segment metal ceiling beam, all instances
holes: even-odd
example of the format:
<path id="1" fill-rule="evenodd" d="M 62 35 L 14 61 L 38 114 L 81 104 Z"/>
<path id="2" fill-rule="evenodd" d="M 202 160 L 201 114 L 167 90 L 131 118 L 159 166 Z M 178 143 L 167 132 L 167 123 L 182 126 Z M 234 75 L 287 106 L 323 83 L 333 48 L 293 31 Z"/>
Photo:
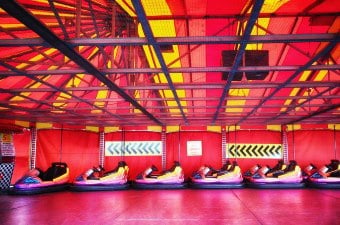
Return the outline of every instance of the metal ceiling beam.
<path id="1" fill-rule="evenodd" d="M 321 34 L 287 34 L 265 35 L 258 35 L 250 36 L 248 43 L 289 43 L 312 42 L 327 42 L 333 40 L 337 34 L 328 33 L 324 34 L 320 33 Z M 167 45 L 171 44 L 176 45 L 183 45 L 206 44 L 240 44 L 242 41 L 242 37 L 236 36 L 192 36 L 188 37 L 163 37 L 155 38 L 155 42 L 159 45 Z M 111 45 L 129 45 L 128 39 L 127 42 L 122 42 L 125 40 L 119 40 L 124 38 L 117 38 L 116 41 L 121 43 L 111 42 L 116 40 L 102 38 L 100 39 L 86 39 L 88 40 L 81 39 L 70 41 L 70 44 L 77 45 L 102 45 L 106 46 Z M 142 39 L 137 42 L 130 44 L 137 45 L 144 45 L 148 44 L 144 38 L 125 38 L 137 41 L 137 39 Z"/>
<path id="2" fill-rule="evenodd" d="M 135 9 L 139 22 L 140 22 L 143 29 L 145 35 L 148 41 L 148 44 L 152 46 L 154 50 L 163 72 L 167 80 L 169 86 L 175 99 L 175 100 L 184 120 L 185 123 L 187 123 L 187 119 L 176 91 L 175 87 L 171 78 L 170 75 L 168 68 L 164 59 L 161 51 L 160 46 L 157 42 L 154 36 L 149 23 L 145 12 L 140 0 L 132 0 L 132 3 Z"/>
<path id="3" fill-rule="evenodd" d="M 110 124 L 115 126 L 123 124 L 130 125 L 127 121 L 115 121 L 108 118 L 102 118 L 100 125 L 98 123 L 94 123 L 94 118 L 90 120 L 84 121 L 77 118 L 63 118 L 66 124 L 72 124 L 85 126 L 91 124 L 95 126 L 110 126 Z M 27 116 L 23 118 L 18 117 L 14 115 L 6 114 L 0 114 L 1 117 L 5 119 L 24 120 L 29 120 L 33 122 L 56 122 L 56 123 L 60 122 L 60 118 L 50 118 L 46 116 L 43 121 L 36 117 Z M 338 118 L 316 118 L 308 122 L 313 123 L 320 123 L 325 124 L 325 121 L 331 121 L 334 123 L 339 123 L 340 121 Z M 220 125 L 228 125 L 226 124 L 234 125 L 238 118 L 230 117 L 225 117 L 218 120 Z M 190 123 L 195 122 L 200 122 L 200 125 L 209 123 L 210 119 L 206 117 L 195 117 L 190 119 Z M 255 118 L 246 125 L 253 124 L 262 125 L 266 125 L 265 120 L 268 118 L 258 117 L 253 117 Z M 165 118 L 164 120 L 169 124 L 177 124 L 177 125 L 182 123 L 182 118 L 178 119 L 179 118 Z M 136 125 L 150 125 L 140 118 L 133 118 L 133 119 L 137 120 L 135 122 Z M 289 119 L 293 120 L 297 117 L 290 117 L 284 120 L 279 120 L 280 124 L 290 124 Z M 132 119 L 131 117 L 126 119 Z"/>
<path id="4" fill-rule="evenodd" d="M 56 121 L 60 123 L 60 115 L 62 114 L 55 114 L 51 113 L 51 110 L 47 111 L 50 113 L 38 114 L 35 108 L 31 108 L 16 106 L 11 105 L 7 103 L 0 103 L 0 107 L 6 108 L 10 110 L 9 111 L 5 110 L 1 110 L 0 112 L 1 118 L 10 118 L 20 120 L 24 120 L 32 122 L 39 122 L 46 121 L 46 119 L 48 119 L 50 123 L 52 121 Z M 86 119 L 88 120 L 90 119 L 86 116 L 82 114 L 78 114 L 76 113 L 72 110 L 66 109 L 62 109 L 62 110 L 58 107 L 55 107 L 55 111 L 59 110 L 66 112 L 69 116 L 69 117 L 76 118 L 82 120 Z M 24 98 L 29 98 L 26 96 L 20 96 Z M 15 113 L 16 111 L 21 113 L 17 114 Z M 26 112 L 23 115 L 22 112 Z M 32 100 L 33 102 L 37 100 Z M 5 113 L 8 112 L 8 114 Z"/>
<path id="5" fill-rule="evenodd" d="M 137 121 L 139 120 L 144 122 L 144 124 L 148 124 L 146 120 L 141 117 L 137 117 L 130 114 L 124 114 L 123 117 L 127 119 L 123 122 L 127 122 L 128 119 L 133 119 Z M 277 121 L 286 121 L 287 124 L 291 121 L 299 119 L 302 115 L 286 115 L 288 116 Z M 98 117 L 89 116 L 89 120 L 87 121 L 93 120 L 90 122 L 95 122 L 96 117 L 97 118 L 101 120 L 99 121 L 120 121 L 118 120 L 112 120 L 112 118 L 108 116 L 101 117 L 97 116 Z M 332 116 L 328 115 L 321 115 L 320 113 L 319 117 L 314 117 L 313 120 L 335 119 L 337 119 L 340 121 L 339 117 L 335 115 Z M 253 118 L 264 120 L 260 123 L 265 124 L 277 124 L 275 123 L 265 123 L 265 121 L 272 115 L 268 114 L 270 115 L 264 115 L 254 116 Z M 219 120 L 227 120 L 232 119 L 236 120 L 240 118 L 240 116 L 236 115 L 229 115 L 227 114 L 222 117 L 224 118 L 219 118 Z M 196 116 L 192 116 L 189 120 L 199 119 L 208 121 L 210 117 L 212 116 L 208 117 L 204 115 L 198 115 L 198 117 L 196 113 Z M 55 119 L 65 119 L 79 121 L 84 120 L 78 117 L 57 116 L 59 117 Z M 170 120 L 175 121 L 173 120 L 183 121 L 181 115 L 176 115 L 172 117 L 165 117 L 164 120 Z M 10 112 L 0 112 L 0 116 L 7 115 L 11 115 L 11 114 Z M 33 116 L 31 117 L 37 118 L 40 116 L 34 115 L 25 115 L 28 117 Z M 167 116 L 164 112 L 163 114 L 160 114 L 160 116 L 164 115 Z M 302 116 L 308 116 L 310 115 L 303 114 Z M 40 115 L 44 115 L 46 114 L 42 114 Z M 12 114 L 15 116 L 17 115 Z M 46 116 L 48 116 L 47 113 Z"/>
<path id="6" fill-rule="evenodd" d="M 53 92 L 60 92 L 65 94 L 79 101 L 87 104 L 91 106 L 95 109 L 104 111 L 105 112 L 114 117 L 116 117 L 119 119 L 123 119 L 119 117 L 119 116 L 108 111 L 104 108 L 98 106 L 94 104 L 87 100 L 81 98 L 66 91 L 65 90 L 52 85 L 49 83 L 38 78 L 34 77 L 27 76 L 24 72 L 13 67 L 0 61 L 0 65 L 12 70 L 22 75 L 22 76 L 26 76 L 30 78 L 35 81 L 45 85 L 51 88 L 50 90 Z M 82 115 L 74 112 L 74 111 L 68 109 L 64 109 L 61 107 L 55 107 L 52 105 L 48 105 L 52 108 L 51 109 L 63 111 L 82 117 Z M 17 93 L 13 92 L 7 92 L 14 95 L 18 95 L 22 97 L 27 99 L 31 99 L 29 96 L 21 95 L 21 92 Z M 37 100 L 32 99 L 33 103 L 46 104 L 43 101 Z M 5 89 L 0 89 L 1 92 Z M 7 103 L 9 106 L 10 101 Z M 29 89 L 32 90 L 34 89 Z M 26 92 L 28 91 L 23 91 Z"/>
<path id="7" fill-rule="evenodd" d="M 248 43 L 289 43 L 312 42 L 328 42 L 332 40 L 336 37 L 337 33 L 312 33 L 308 34 L 282 34 L 260 35 L 250 35 Z M 180 45 L 209 44 L 240 44 L 243 38 L 239 36 L 189 36 L 187 37 L 162 37 L 154 38 L 156 43 L 159 45 L 167 45 L 171 44 Z M 76 38 L 66 41 L 69 45 L 74 47 L 79 46 L 124 46 L 149 45 L 147 38 L 137 37 L 121 37 L 119 38 Z M 2 39 L 0 42 L 0 47 L 9 47 L 32 46 L 38 46 L 51 47 L 51 45 L 42 38 L 29 38 L 25 39 Z"/>
<path id="8" fill-rule="evenodd" d="M 237 72 L 245 72 L 268 71 L 295 71 L 299 69 L 303 65 L 288 65 L 286 66 L 240 66 L 237 70 Z M 157 68 L 116 68 L 112 69 L 105 69 L 99 70 L 103 73 L 108 74 L 125 74 L 129 75 L 132 74 L 155 73 L 161 73 L 163 69 Z M 213 72 L 230 72 L 232 67 L 183 67 L 181 68 L 170 68 L 168 69 L 170 73 L 190 73 Z M 87 72 L 83 69 L 60 69 L 56 70 L 24 70 L 29 75 L 55 75 L 76 74 L 81 74 Z M 307 68 L 306 71 L 328 70 L 332 71 L 336 70 L 340 70 L 340 64 L 325 64 L 323 65 L 313 65 Z M 0 77 L 6 76 L 10 76 L 21 75 L 11 71 L 0 71 Z"/>
<path id="9" fill-rule="evenodd" d="M 96 36 L 96 38 L 100 37 L 99 32 L 98 24 L 96 20 L 96 15 L 94 14 L 94 10 L 92 4 L 93 1 L 89 0 L 91 1 L 87 1 L 89 7 L 93 25 Z M 105 51 L 103 47 L 104 46 L 98 46 L 100 52 L 101 52 L 103 59 L 102 59 L 104 62 L 104 67 L 107 67 L 107 63 L 109 58 L 110 58 L 106 52 Z"/>
<path id="10" fill-rule="evenodd" d="M 236 73 L 242 59 L 242 57 L 245 51 L 246 46 L 249 40 L 251 32 L 260 13 L 264 0 L 255 0 L 254 4 L 251 11 L 250 17 L 248 21 L 243 35 L 241 41 L 239 48 L 235 57 L 231 71 L 229 72 L 228 79 L 224 88 L 223 91 L 222 95 L 216 109 L 216 111 L 214 115 L 212 120 L 212 124 L 214 124 L 217 119 L 220 112 L 222 105 L 225 101 L 226 96 L 231 86 L 232 81 Z"/>
<path id="11" fill-rule="evenodd" d="M 73 1 L 58 0 L 54 0 L 54 2 L 58 4 L 60 6 L 64 6 L 61 8 L 61 12 L 69 14 L 74 14 L 75 2 Z M 22 5 L 23 5 L 27 8 L 43 11 L 48 11 L 50 10 L 49 5 L 48 6 L 45 2 L 45 5 L 41 4 L 38 5 L 36 4 L 23 1 Z M 95 9 L 92 9 L 99 15 L 104 16 L 103 13 L 103 11 L 97 9 L 97 7 L 105 10 L 109 10 L 109 7 L 104 5 L 104 4 L 97 3 L 96 1 L 93 1 L 93 4 L 97 5 Z M 81 8 L 84 12 L 84 14 L 90 14 L 90 11 L 91 9 L 85 5 Z"/>
<path id="12" fill-rule="evenodd" d="M 84 125 L 92 124 L 98 127 L 98 124 L 94 123 L 93 124 L 93 120 L 83 121 L 79 119 L 75 118 L 62 118 L 69 124 L 75 124 L 79 125 L 80 121 Z M 116 126 L 121 124 L 130 125 L 125 121 L 113 121 L 109 118 L 102 118 L 101 123 L 105 126 L 115 125 Z M 226 125 L 228 124 L 233 125 L 238 119 L 238 117 L 223 117 L 218 120 L 220 125 Z M 336 123 L 340 122 L 339 118 L 333 117 L 332 118 L 320 117 L 321 118 L 316 118 L 310 121 L 314 123 L 324 123 L 325 120 L 332 121 Z M 265 121 L 268 117 L 260 117 L 254 116 L 254 119 L 246 124 L 253 124 L 262 125 L 266 124 Z M 199 125 L 205 124 L 211 120 L 206 117 L 194 117 L 190 119 L 190 123 L 195 122 L 195 121 L 201 124 Z M 165 121 L 167 121 L 167 124 L 177 124 L 182 123 L 182 117 L 178 118 L 164 118 Z M 130 117 L 126 119 L 136 119 L 135 123 L 139 125 L 148 125 L 144 119 Z M 280 120 L 280 124 L 288 124 L 289 120 L 293 120 L 297 118 L 297 116 L 291 116 L 286 119 Z M 21 119 L 6 113 L 6 115 L 0 114 L 2 118 Z M 54 119 L 53 121 L 49 120 L 43 120 L 47 122 L 58 122 L 58 119 Z M 31 120 L 37 121 L 36 117 Z M 27 116 L 26 119 L 30 119 Z"/>
<path id="13" fill-rule="evenodd" d="M 181 100 L 186 101 L 203 102 L 212 101 L 216 101 L 220 98 L 216 97 L 186 97 L 181 99 Z M 237 100 L 256 101 L 261 100 L 264 98 L 261 96 L 230 96 L 229 95 L 228 100 Z M 58 100 L 50 99 L 48 100 L 39 100 L 39 103 L 66 103 L 64 104 L 73 103 L 78 103 L 81 101 L 74 99 L 60 99 Z M 304 100 L 308 97 L 296 96 L 275 96 L 270 100 L 292 100 L 296 99 L 300 100 Z M 92 102 L 120 102 L 123 100 L 116 98 L 103 98 L 101 99 L 86 99 L 87 101 Z M 158 97 L 150 98 L 144 97 L 146 98 L 139 98 L 139 101 L 164 101 L 164 98 Z M 315 99 L 339 99 L 339 95 L 333 94 L 331 95 L 324 96 L 326 95 L 324 95 L 317 98 Z M 23 103 L 21 104 L 33 103 L 31 102 L 35 100 L 11 100 L 11 103 L 14 104 Z M 8 100 L 0 100 L 0 104 L 8 104 Z M 174 98 L 166 98 L 166 101 L 174 101 Z"/>
<path id="14" fill-rule="evenodd" d="M 220 14 L 210 15 L 208 16 L 204 14 L 205 15 L 164 15 L 148 16 L 147 18 L 149 21 L 154 20 L 190 20 L 199 19 L 203 20 L 212 19 L 226 19 L 245 20 L 249 18 L 251 16 L 247 13 L 243 14 Z M 282 13 L 278 12 L 272 13 L 260 13 L 258 17 L 259 18 L 274 18 L 305 17 L 322 17 L 339 16 L 340 14 L 339 12 L 325 12 L 321 13 L 317 12 L 313 13 L 314 12 L 300 12 L 299 10 L 298 14 L 296 13 Z"/>
<path id="15" fill-rule="evenodd" d="M 305 82 L 296 82 L 287 84 L 284 88 L 309 88 L 328 87 L 332 88 L 340 87 L 339 81 L 307 81 Z M 237 83 L 233 83 L 232 88 L 235 89 L 253 88 L 254 89 L 273 88 L 277 88 L 281 86 L 282 82 L 266 82 L 258 81 L 260 82 L 242 83 L 244 82 Z M 174 85 L 176 89 L 223 89 L 225 85 L 220 83 L 179 83 Z M 151 85 L 125 86 L 119 87 L 123 90 L 169 90 L 168 84 L 153 84 Z M 50 88 L 35 88 L 31 89 L 27 88 L 20 88 L 12 89 L 1 88 L 0 93 L 9 93 L 32 92 L 55 92 L 56 89 L 51 86 Z M 94 86 L 92 87 L 72 87 L 60 89 L 57 89 L 66 93 L 77 91 L 91 91 L 110 90 L 104 86 Z M 306 96 L 302 96 L 299 98 L 306 98 Z"/>
<path id="16" fill-rule="evenodd" d="M 48 43 L 73 61 L 81 67 L 90 74 L 94 76 L 99 80 L 105 84 L 110 90 L 114 91 L 124 99 L 130 103 L 138 109 L 150 119 L 160 125 L 162 125 L 162 123 L 150 113 L 134 99 L 126 93 L 109 79 L 93 65 L 88 61 L 84 58 L 81 55 L 65 42 L 59 38 L 52 32 L 43 24 L 31 14 L 25 10 L 22 6 L 15 1 L 0 1 L 0 7 L 6 11 L 10 15 L 22 22 L 26 26 L 36 33 Z"/>
<path id="17" fill-rule="evenodd" d="M 213 19 L 234 19 L 238 21 L 242 21 L 249 18 L 249 14 L 217 14 L 213 15 L 208 15 L 210 16 L 202 15 L 165 15 L 149 16 L 147 17 L 149 21 L 154 20 L 189 20 L 202 19 L 206 20 Z M 280 13 L 274 12 L 276 13 L 260 13 L 259 18 L 274 18 L 309 17 L 320 17 L 318 18 L 327 17 L 333 17 L 340 16 L 340 12 L 308 12 L 288 13 Z M 23 2 L 23 5 L 27 8 L 38 10 L 46 11 L 50 11 L 50 7 L 39 6 L 32 4 L 30 4 Z M 82 7 L 83 11 L 83 17 L 88 19 L 90 16 L 90 10 L 84 6 Z M 94 10 L 96 11 L 96 17 L 99 18 L 104 19 L 105 15 L 102 11 Z M 60 10 L 62 12 L 68 14 L 74 14 L 74 10 L 66 9 L 65 8 Z M 41 15 L 42 18 L 50 18 L 53 16 L 47 15 Z M 68 4 L 67 5 L 74 8 L 74 3 Z M 56 4 L 60 2 L 55 0 Z M 65 1 L 61 4 L 65 5 Z M 102 7 L 103 8 L 109 10 L 109 9 Z"/>
<path id="18" fill-rule="evenodd" d="M 65 113 L 64 114 L 54 113 L 47 113 L 42 111 L 38 114 L 34 113 L 34 112 L 21 115 L 17 114 L 12 110 L 7 110 L 5 111 L 0 111 L 1 118 L 3 118 L 3 115 L 8 115 L 8 116 L 12 115 L 18 118 L 21 116 L 24 118 L 30 117 L 35 118 L 43 117 L 44 121 L 48 117 L 61 120 L 67 119 L 72 120 L 79 120 L 81 121 L 85 119 Z M 319 111 L 318 117 L 312 118 L 316 120 L 319 119 L 326 119 L 330 118 L 339 119 L 338 115 L 333 114 L 333 115 L 329 114 L 331 110 L 335 110 L 334 105 L 332 105 L 322 110 L 323 114 L 319 113 L 322 111 Z M 109 120 L 110 121 L 121 121 L 119 120 L 114 120 L 111 116 L 107 115 L 100 115 L 88 113 L 84 113 L 87 119 L 86 121 L 92 120 L 92 122 L 96 123 L 96 118 L 99 121 Z M 294 114 L 288 114 L 286 118 L 281 118 L 280 121 L 285 120 L 290 123 L 294 120 L 300 119 L 302 116 L 305 117 L 312 115 L 305 112 L 304 113 Z M 145 124 L 148 124 L 148 121 L 146 121 L 144 116 L 138 116 L 126 113 L 120 115 L 125 118 L 127 118 L 123 121 L 129 123 L 129 119 L 139 120 L 143 120 Z M 189 120 L 195 119 L 199 118 L 209 120 L 214 113 L 204 113 L 200 114 L 194 113 L 189 113 L 190 117 Z M 236 113 L 233 114 L 229 113 L 224 113 L 220 120 L 229 119 L 238 119 L 242 116 Z M 264 121 L 269 119 L 275 112 L 271 113 L 268 113 L 264 115 L 254 115 L 254 118 L 263 119 L 265 124 L 274 124 L 276 123 L 267 123 Z M 176 113 L 171 117 L 167 117 L 163 120 L 175 120 L 183 121 L 182 117 L 181 117 L 180 113 Z M 167 116 L 167 113 L 160 113 L 158 114 L 161 118 L 163 116 Z M 336 106 L 339 107 L 339 104 Z M 325 114 L 328 113 L 328 115 Z"/>
<path id="19" fill-rule="evenodd" d="M 273 120 L 277 119 L 277 118 L 287 114 L 288 113 L 293 110 L 297 108 L 301 107 L 305 104 L 315 99 L 320 98 L 326 93 L 331 91 L 333 89 L 337 87 L 340 87 L 340 84 L 338 83 L 334 85 L 336 86 L 331 86 L 317 94 L 312 96 L 305 97 L 306 99 L 302 102 L 298 104 L 288 105 L 286 110 L 278 115 L 272 118 L 270 121 Z M 320 107 L 324 106 L 324 104 L 323 104 L 318 107 Z M 310 105 L 306 106 L 309 107 L 313 107 Z M 295 99 L 295 101 L 296 103 L 298 99 Z"/>
<path id="20" fill-rule="evenodd" d="M 185 106 L 182 108 L 187 109 L 191 109 L 202 110 L 206 109 L 207 110 L 216 108 L 213 106 Z M 151 110 L 162 109 L 169 110 L 176 109 L 176 106 L 148 106 L 147 109 L 153 109 Z M 228 106 L 228 109 L 250 109 L 256 106 L 256 104 L 248 104 L 250 105 L 238 106 Z M 270 105 L 266 105 L 261 108 L 270 109 L 278 109 L 282 108 L 282 104 L 272 104 Z M 312 104 L 307 107 L 330 107 L 333 105 L 331 104 Z M 77 107 L 76 111 L 89 111 L 94 110 L 92 107 Z M 50 109 L 45 109 L 41 108 L 39 109 L 35 109 L 35 112 L 49 112 L 52 110 Z M 133 109 L 132 107 L 126 106 L 122 106 L 118 108 L 121 110 L 129 110 Z M 118 109 L 114 106 L 110 106 L 112 107 L 106 107 L 106 110 L 114 110 Z M 199 113 L 202 117 L 202 115 L 207 114 L 211 115 L 213 113 L 207 113 L 201 112 Z M 189 118 L 190 120 L 191 113 L 187 113 L 188 120 Z M 90 117 L 91 115 L 95 117 L 97 116 L 93 114 L 89 114 Z M 299 106 L 297 105 L 292 106 L 296 108 Z M 69 109 L 71 108 L 66 108 L 61 111 L 65 111 L 65 109 Z M 155 115 L 159 115 L 159 113 L 155 113 Z M 306 112 L 303 114 L 309 113 L 305 111 L 307 110 L 303 111 Z M 116 114 L 120 115 L 122 114 L 118 113 Z M 164 113 L 167 115 L 170 113 Z M 227 108 L 226 106 L 222 108 Z"/>
<path id="21" fill-rule="evenodd" d="M 57 20 L 60 27 L 63 33 L 65 39 L 69 39 L 69 36 L 67 31 L 58 12 L 58 11 L 55 6 L 53 0 L 48 0 L 49 5 L 51 10 L 53 11 L 54 15 Z"/>
<path id="22" fill-rule="evenodd" d="M 255 112 L 266 102 L 269 100 L 277 93 L 283 88 L 284 88 L 288 85 L 298 76 L 315 62 L 326 55 L 327 54 L 335 47 L 340 40 L 340 35 L 339 35 L 331 42 L 317 54 L 311 59 L 303 66 L 296 71 L 284 82 L 280 85 L 272 92 L 267 96 L 250 112 L 237 123 L 238 124 L 239 124 L 246 120 Z"/>
<path id="23" fill-rule="evenodd" d="M 78 127 L 80 123 L 82 127 L 83 126 L 89 125 L 96 126 L 115 126 L 124 124 L 127 125 L 132 125 L 126 121 L 128 120 L 122 120 L 124 121 L 118 120 L 116 121 L 111 119 L 108 121 L 102 120 L 104 121 L 99 121 L 100 118 L 96 118 L 96 121 L 92 118 L 85 120 L 77 118 L 67 118 L 69 119 L 62 118 L 64 124 L 73 125 L 77 125 Z M 56 118 L 49 115 L 41 115 L 40 117 L 33 114 L 28 115 L 24 116 L 19 116 L 11 114 L 5 114 L 0 112 L 0 117 L 5 119 L 20 120 L 35 122 L 60 123 L 61 119 L 61 118 L 58 117 Z M 134 124 L 136 125 L 140 125 L 140 122 L 139 124 L 135 123 Z M 145 123 L 145 119 L 143 122 Z"/>
<path id="24" fill-rule="evenodd" d="M 13 113 L 9 112 L 0 112 L 0 117 L 2 118 L 20 120 L 27 120 L 37 122 L 60 122 L 61 118 L 67 124 L 72 124 L 79 125 L 80 121 L 84 125 L 89 125 L 98 126 L 98 123 L 93 121 L 100 119 L 100 126 L 106 126 L 129 125 L 128 119 L 135 119 L 134 123 L 137 125 L 149 125 L 145 119 L 128 114 L 125 121 L 118 120 L 114 120 L 110 117 L 94 117 L 90 119 L 85 121 L 80 118 L 69 118 L 63 117 L 53 118 L 48 115 L 42 115 L 45 117 L 41 120 L 39 116 L 33 114 L 22 116 L 13 115 Z M 331 116 L 322 114 L 317 117 L 313 117 L 303 120 L 311 123 L 339 123 L 340 121 L 339 116 Z M 227 115 L 218 119 L 217 122 L 221 125 L 234 125 L 240 117 Z M 196 116 L 189 118 L 191 124 L 203 125 L 201 124 L 209 122 L 211 117 Z M 267 116 L 254 116 L 252 120 L 246 123 L 248 124 L 257 125 L 261 125 L 266 124 L 264 120 L 268 119 L 269 115 Z M 167 124 L 173 125 L 177 125 L 183 121 L 181 115 L 178 117 L 172 117 L 164 118 Z M 298 115 L 290 115 L 285 118 L 276 121 L 276 123 L 281 124 L 292 124 L 288 121 L 300 119 Z"/>
<path id="25" fill-rule="evenodd" d="M 299 118 L 295 120 L 293 120 L 285 124 L 294 124 L 310 118 L 326 113 L 330 111 L 338 109 L 340 106 L 340 104 L 335 104 L 327 108 L 317 111 L 314 112 L 309 115 Z M 340 120 L 338 115 L 336 115 L 336 117 L 339 121 Z"/>

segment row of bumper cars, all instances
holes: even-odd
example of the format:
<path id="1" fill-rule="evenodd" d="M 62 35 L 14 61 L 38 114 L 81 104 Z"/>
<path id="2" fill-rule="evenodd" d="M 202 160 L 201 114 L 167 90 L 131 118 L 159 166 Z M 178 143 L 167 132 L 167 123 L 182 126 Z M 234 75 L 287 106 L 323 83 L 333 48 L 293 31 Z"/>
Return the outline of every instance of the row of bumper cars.
<path id="1" fill-rule="evenodd" d="M 223 165 L 221 169 L 217 170 L 209 166 L 203 166 L 190 177 L 190 187 L 196 189 L 225 189 L 249 187 L 266 189 L 301 188 L 307 184 L 308 187 L 317 188 L 340 189 L 340 160 L 333 160 L 327 165 L 318 170 L 313 164 L 308 165 L 303 171 L 293 159 L 288 165 L 284 164 L 283 160 L 279 160 L 277 164 L 272 168 L 257 164 L 243 174 L 236 161 L 231 164 L 229 160 Z M 45 172 L 37 168 L 30 170 L 11 187 L 7 193 L 17 195 L 26 195 L 62 191 L 69 188 L 73 191 L 98 191 L 121 190 L 128 189 L 130 186 L 128 179 L 129 168 L 125 161 L 120 161 L 115 169 L 107 171 L 100 166 L 92 168 L 77 177 L 71 185 L 69 183 L 69 169 L 66 163 L 60 162 L 54 162 Z M 175 162 L 171 169 L 157 173 L 158 169 L 154 166 L 149 167 L 142 173 L 140 173 L 132 183 L 132 187 L 138 189 L 180 189 L 188 186 L 184 179 L 184 172 L 179 162 Z"/>
<path id="2" fill-rule="evenodd" d="M 179 189 L 184 188 L 188 185 L 184 182 L 184 175 L 182 167 L 181 167 L 179 162 L 174 162 L 174 166 L 170 169 L 157 174 L 158 169 L 153 165 L 145 170 L 144 172 L 139 174 L 136 178 L 136 179 L 133 183 L 133 187 L 139 189 Z"/>
<path id="3" fill-rule="evenodd" d="M 14 187 L 9 190 L 9 194 L 20 195 L 26 195 L 44 193 L 60 191 L 68 189 L 69 173 L 69 169 L 66 163 L 60 162 L 54 162 L 46 171 L 42 171 L 37 168 L 33 169 L 28 172 L 14 184 Z"/>
<path id="4" fill-rule="evenodd" d="M 73 191 L 94 191 L 123 190 L 129 188 L 128 177 L 129 168 L 125 161 L 120 161 L 115 169 L 106 172 L 101 166 L 92 168 L 87 171 L 83 174 L 77 177 L 70 188 Z"/>
<path id="5" fill-rule="evenodd" d="M 281 159 L 278 163 L 274 168 L 271 169 L 267 166 L 261 167 L 257 172 L 248 179 L 247 186 L 254 188 L 274 189 L 279 188 L 301 188 L 305 186 L 303 180 L 301 168 L 297 165 L 296 161 L 292 160 L 290 161 L 289 165 L 285 165 Z"/>
<path id="6" fill-rule="evenodd" d="M 326 165 L 311 175 L 307 178 L 307 183 L 309 187 L 318 188 L 326 188 L 324 189 L 333 188 L 340 188 L 340 164 L 339 160 L 331 160 L 330 164 Z"/>
<path id="7" fill-rule="evenodd" d="M 193 173 L 192 177 L 190 179 L 190 187 L 200 189 L 217 189 L 238 188 L 242 188 L 244 185 L 241 170 L 236 161 L 235 160 L 231 166 L 229 160 L 220 170 L 216 170 L 211 167 L 207 166 L 202 166 L 198 171 Z"/>

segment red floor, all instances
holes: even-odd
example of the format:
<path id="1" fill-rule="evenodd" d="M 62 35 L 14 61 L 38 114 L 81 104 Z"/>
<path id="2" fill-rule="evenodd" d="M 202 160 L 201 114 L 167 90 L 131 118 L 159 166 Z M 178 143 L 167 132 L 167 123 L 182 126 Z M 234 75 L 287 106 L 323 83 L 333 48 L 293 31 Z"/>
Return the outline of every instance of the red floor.
<path id="1" fill-rule="evenodd" d="M 133 190 L 109 192 L 89 192 L 81 193 L 65 192 L 45 194 L 30 196 L 16 196 L 0 195 L 0 225 L 13 224 L 17 225 L 26 224 L 43 225 L 64 224 L 142 224 L 183 224 L 187 225 L 194 224 L 244 224 L 249 225 L 256 224 L 267 225 L 284 224 L 333 225 L 340 224 L 340 190 L 322 190 L 312 189 L 290 190 L 265 190 L 247 189 L 225 190 L 153 190 L 141 191 Z"/>

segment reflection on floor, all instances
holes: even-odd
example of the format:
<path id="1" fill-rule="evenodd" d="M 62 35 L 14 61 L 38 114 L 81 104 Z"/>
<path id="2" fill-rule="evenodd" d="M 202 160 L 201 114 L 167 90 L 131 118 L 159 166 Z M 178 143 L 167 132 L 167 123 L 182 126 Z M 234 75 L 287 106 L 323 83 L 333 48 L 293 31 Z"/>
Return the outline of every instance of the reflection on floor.
<path id="1" fill-rule="evenodd" d="M 0 220 L 2 225 L 13 224 L 47 224 L 51 225 L 56 224 L 134 224 L 155 224 L 159 225 L 170 224 L 183 224 L 187 225 L 194 224 L 243 224 L 250 225 L 254 224 L 267 225 L 283 224 L 287 225 L 292 224 L 296 225 L 306 224 L 310 225 L 331 224 L 340 224 L 340 190 L 299 189 L 295 190 L 268 190 L 246 189 L 222 190 L 196 190 L 187 189 L 183 190 L 149 190 L 141 191 L 135 190 L 100 192 L 64 192 L 44 194 L 29 196 L 16 196 L 0 195 Z"/>

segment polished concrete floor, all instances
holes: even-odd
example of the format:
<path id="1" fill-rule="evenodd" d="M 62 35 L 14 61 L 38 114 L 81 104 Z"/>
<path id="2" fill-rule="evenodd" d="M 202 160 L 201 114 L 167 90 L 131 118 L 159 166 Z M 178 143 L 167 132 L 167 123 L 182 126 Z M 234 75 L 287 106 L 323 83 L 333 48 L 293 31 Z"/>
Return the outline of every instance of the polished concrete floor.
<path id="1" fill-rule="evenodd" d="M 159 225 L 172 224 L 182 224 L 189 225 L 207 224 L 211 225 L 220 224 L 243 224 L 247 225 L 258 224 L 262 225 L 289 224 L 299 225 L 303 224 L 314 225 L 333 225 L 340 224 L 340 190 L 301 189 L 297 190 L 268 190 L 246 189 L 222 190 L 196 190 L 187 189 L 183 190 L 135 190 L 100 192 L 64 192 L 43 194 L 31 196 L 18 196 L 0 195 L 0 224 L 24 225 L 29 224 L 36 225 L 89 224 L 93 225 L 118 224 L 155 224 Z"/>

